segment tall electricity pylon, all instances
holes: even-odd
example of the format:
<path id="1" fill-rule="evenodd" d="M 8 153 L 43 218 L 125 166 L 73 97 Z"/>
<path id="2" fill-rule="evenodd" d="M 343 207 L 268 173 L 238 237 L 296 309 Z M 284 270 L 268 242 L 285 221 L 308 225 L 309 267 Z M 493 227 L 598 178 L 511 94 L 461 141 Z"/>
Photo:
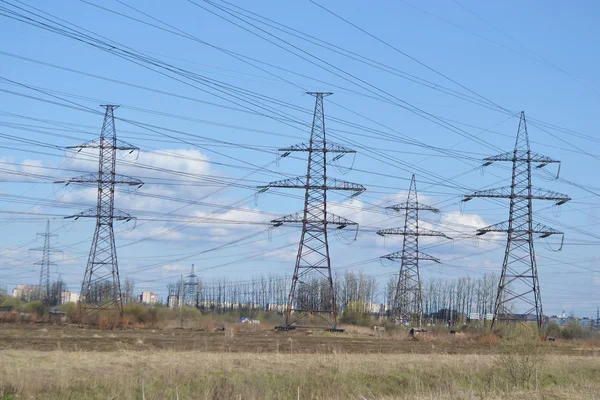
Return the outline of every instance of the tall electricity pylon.
<path id="1" fill-rule="evenodd" d="M 491 328 L 493 328 L 497 321 L 510 322 L 521 320 L 528 320 L 530 315 L 535 315 L 538 329 L 542 328 L 544 320 L 538 273 L 534 248 L 534 239 L 546 237 L 563 233 L 533 221 L 533 200 L 546 200 L 555 201 L 558 206 L 570 200 L 569 196 L 532 186 L 532 164 L 537 164 L 535 168 L 541 168 L 549 164 L 561 162 L 531 151 L 528 136 L 525 113 L 521 114 L 514 151 L 483 159 L 485 167 L 495 162 L 512 162 L 512 179 L 511 186 L 479 191 L 465 197 L 463 201 L 468 201 L 474 198 L 501 198 L 510 199 L 509 220 L 479 229 L 476 235 L 481 235 L 491 232 L 507 233 L 507 242 L 495 304 Z M 516 313 L 516 307 L 524 307 L 523 312 Z"/>
<path id="2" fill-rule="evenodd" d="M 33 251 L 37 251 L 42 252 L 42 260 L 33 264 L 40 266 L 40 273 L 38 299 L 43 303 L 47 303 L 50 298 L 50 267 L 57 265 L 51 261 L 51 252 L 62 252 L 59 250 L 53 250 L 50 246 L 50 238 L 59 236 L 56 234 L 50 234 L 49 222 L 48 220 L 45 233 L 39 233 L 36 235 L 44 238 L 44 247 L 31 249 Z"/>
<path id="3" fill-rule="evenodd" d="M 358 224 L 345 218 L 333 214 L 327 211 L 327 194 L 329 190 L 351 191 L 353 197 L 367 190 L 361 185 L 327 177 L 327 153 L 338 153 L 337 159 L 347 153 L 355 153 L 355 151 L 326 140 L 325 120 L 323 98 L 333 93 L 308 92 L 316 98 L 311 134 L 309 144 L 303 143 L 280 149 L 284 157 L 294 152 L 308 152 L 308 161 L 307 172 L 305 176 L 274 182 L 258 187 L 262 192 L 270 188 L 280 188 L 303 189 L 305 193 L 304 211 L 270 221 L 275 227 L 287 223 L 302 223 L 302 231 L 285 316 L 285 325 L 277 328 L 281 330 L 291 330 L 297 327 L 296 323 L 304 319 L 310 325 L 315 325 L 314 318 L 319 317 L 326 322 L 325 329 L 340 331 L 337 327 L 337 318 L 338 314 L 335 290 L 331 270 L 331 264 L 328 240 L 328 227 L 335 226 L 337 230 L 350 226 L 358 228 Z"/>
<path id="4" fill-rule="evenodd" d="M 82 145 L 72 147 L 82 149 L 99 149 L 98 172 L 67 180 L 65 184 L 76 183 L 97 184 L 97 206 L 87 211 L 68 217 L 77 219 L 83 217 L 96 219 L 96 227 L 82 284 L 79 303 L 81 316 L 84 319 L 105 310 L 116 310 L 122 316 L 122 298 L 113 226 L 114 221 L 128 221 L 135 218 L 114 208 L 115 184 L 121 184 L 140 187 L 143 183 L 139 180 L 115 173 L 118 150 L 133 152 L 140 149 L 117 139 L 114 117 L 114 110 L 119 106 L 113 105 L 103 105 L 105 112 L 104 121 L 99 139 Z"/>
<path id="5" fill-rule="evenodd" d="M 185 296 L 184 303 L 192 306 L 196 305 L 198 289 L 199 284 L 197 276 L 195 273 L 195 269 L 194 264 L 192 264 L 190 274 L 186 276 L 187 280 L 184 284 L 185 288 L 184 295 Z"/>
<path id="6" fill-rule="evenodd" d="M 419 228 L 419 211 L 426 211 L 439 213 L 438 209 L 419 203 L 417 193 L 415 176 L 413 174 L 406 202 L 385 208 L 400 212 L 405 212 L 405 222 L 403 228 L 392 228 L 379 230 L 377 234 L 382 236 L 393 235 L 403 235 L 403 246 L 402 251 L 389 254 L 381 257 L 392 261 L 400 260 L 401 265 L 392 308 L 392 315 L 399 318 L 402 323 L 409 322 L 417 322 L 420 327 L 423 319 L 422 290 L 419 269 L 419 260 L 430 261 L 440 263 L 439 259 L 419 251 L 419 237 L 423 236 L 449 238 L 445 233 Z"/>

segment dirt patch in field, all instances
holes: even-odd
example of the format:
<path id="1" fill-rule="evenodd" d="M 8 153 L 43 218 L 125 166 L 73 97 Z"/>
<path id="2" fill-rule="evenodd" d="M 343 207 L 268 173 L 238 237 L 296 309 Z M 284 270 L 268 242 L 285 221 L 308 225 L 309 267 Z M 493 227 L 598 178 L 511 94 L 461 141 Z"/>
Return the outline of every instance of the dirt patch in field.
<path id="1" fill-rule="evenodd" d="M 193 330 L 170 329 L 101 330 L 72 326 L 0 325 L 0 349 L 14 349 L 84 351 L 151 350 L 155 349 L 180 351 L 193 350 L 210 352 L 253 353 L 278 353 L 287 354 L 302 353 L 339 354 L 396 354 L 403 353 L 426 354 L 492 354 L 496 352 L 497 346 L 466 338 L 462 339 L 438 337 L 419 340 L 410 340 L 399 335 L 391 336 L 360 335 L 345 333 L 327 333 L 316 331 L 275 332 L 270 330 L 239 331 L 228 329 L 224 331 L 209 332 Z M 584 348 L 563 343 L 547 343 L 544 350 L 549 354 L 596 355 L 600 354 L 600 350 L 595 348 Z"/>

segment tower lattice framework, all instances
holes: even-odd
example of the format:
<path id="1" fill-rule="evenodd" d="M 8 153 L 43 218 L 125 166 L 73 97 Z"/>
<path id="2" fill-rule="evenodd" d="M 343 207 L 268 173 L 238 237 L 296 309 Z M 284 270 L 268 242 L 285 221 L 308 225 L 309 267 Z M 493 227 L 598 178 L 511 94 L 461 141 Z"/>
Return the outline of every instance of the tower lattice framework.
<path id="1" fill-rule="evenodd" d="M 263 191 L 272 188 L 280 188 L 303 189 L 305 193 L 304 210 L 270 221 L 275 227 L 287 223 L 303 224 L 285 315 L 285 325 L 278 328 L 282 330 L 295 329 L 300 321 L 306 325 L 317 326 L 324 323 L 324 327 L 331 330 L 338 330 L 337 325 L 338 312 L 335 291 L 331 269 L 331 263 L 328 239 L 328 228 L 333 227 L 340 229 L 353 226 L 358 230 L 358 223 L 336 215 L 327 210 L 327 191 L 351 191 L 353 197 L 366 190 L 362 185 L 327 177 L 327 153 L 336 153 L 340 155 L 356 152 L 338 144 L 326 141 L 324 106 L 324 98 L 333 93 L 315 92 L 308 92 L 316 98 L 310 139 L 308 143 L 303 143 L 280 149 L 284 157 L 294 152 L 306 152 L 309 156 L 306 176 L 274 182 L 258 187 Z"/>
<path id="2" fill-rule="evenodd" d="M 33 264 L 40 266 L 40 272 L 38 298 L 42 303 L 46 304 L 50 298 L 50 270 L 51 266 L 56 266 L 56 264 L 51 261 L 51 253 L 59 251 L 60 250 L 53 250 L 50 245 L 50 238 L 59 236 L 56 234 L 51 234 L 49 221 L 47 221 L 45 233 L 38 233 L 37 236 L 44 238 L 44 247 L 31 249 L 33 251 L 38 251 L 42 253 L 42 260 Z"/>
<path id="3" fill-rule="evenodd" d="M 119 107 L 115 105 L 103 105 L 105 112 L 103 124 L 99 139 L 73 148 L 84 149 L 98 149 L 98 172 L 70 179 L 65 183 L 97 184 L 97 207 L 69 217 L 77 219 L 83 217 L 96 219 L 96 225 L 81 289 L 79 302 L 81 317 L 85 319 L 105 310 L 115 310 L 122 315 L 122 298 L 113 225 L 115 221 L 128 221 L 135 218 L 130 215 L 114 208 L 115 185 L 120 184 L 140 187 L 143 183 L 139 180 L 116 173 L 117 151 L 124 151 L 132 152 L 140 149 L 117 139 L 114 117 L 114 110 Z"/>
<path id="4" fill-rule="evenodd" d="M 186 276 L 187 280 L 184 284 L 184 304 L 191 306 L 197 306 L 199 283 L 198 278 L 195 272 L 195 267 L 192 263 L 190 274 Z"/>
<path id="5" fill-rule="evenodd" d="M 507 242 L 500 280 L 494 306 L 491 328 L 499 321 L 507 323 L 521 320 L 526 321 L 535 316 L 538 328 L 542 328 L 544 320 L 537 265 L 534 248 L 534 239 L 564 234 L 554 229 L 533 221 L 533 200 L 547 200 L 556 202 L 556 205 L 562 205 L 571 199 L 567 195 L 532 186 L 532 165 L 536 164 L 535 168 L 541 168 L 549 164 L 560 163 L 559 161 L 531 151 L 528 136 L 525 113 L 521 113 L 514 151 L 483 159 L 485 167 L 495 162 L 512 162 L 512 180 L 510 186 L 476 192 L 463 198 L 465 202 L 475 198 L 501 198 L 510 200 L 509 220 L 479 229 L 476 235 L 483 235 L 490 232 L 507 233 Z M 517 307 L 522 310 L 517 312 Z"/>
<path id="6" fill-rule="evenodd" d="M 392 316 L 399 318 L 403 323 L 408 322 L 422 325 L 423 315 L 423 301 L 419 267 L 419 261 L 432 261 L 436 263 L 440 263 L 439 259 L 419 251 L 419 237 L 423 236 L 434 237 L 450 238 L 441 232 L 425 229 L 419 227 L 419 211 L 425 211 L 439 213 L 438 209 L 419 203 L 417 192 L 415 175 L 413 174 L 406 202 L 385 208 L 392 210 L 405 213 L 405 220 L 404 227 L 382 229 L 376 233 L 382 236 L 395 235 L 403 235 L 403 246 L 402 251 L 389 254 L 381 257 L 392 261 L 400 261 L 401 263 L 397 284 L 395 290 L 391 312 Z"/>

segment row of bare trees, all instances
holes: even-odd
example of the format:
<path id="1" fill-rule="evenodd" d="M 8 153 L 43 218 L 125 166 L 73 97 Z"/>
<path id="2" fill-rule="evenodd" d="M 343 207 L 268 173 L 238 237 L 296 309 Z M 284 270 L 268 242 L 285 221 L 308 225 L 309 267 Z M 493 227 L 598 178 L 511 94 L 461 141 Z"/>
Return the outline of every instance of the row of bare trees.
<path id="1" fill-rule="evenodd" d="M 196 307 L 202 310 L 224 313 L 234 310 L 255 309 L 283 312 L 288 300 L 291 279 L 286 277 L 271 275 L 258 277 L 247 281 L 236 281 L 225 278 L 219 278 L 208 281 L 196 279 L 195 283 L 184 280 L 167 285 L 171 299 L 175 299 L 177 306 L 181 300 L 187 305 Z M 429 320 L 463 322 L 474 312 L 482 316 L 492 312 L 498 285 L 498 276 L 492 273 L 487 273 L 478 278 L 466 277 L 451 279 L 430 279 L 423 282 L 422 286 L 424 315 Z M 354 312 L 358 311 L 378 316 L 388 316 L 393 300 L 398 277 L 391 277 L 384 290 L 380 290 L 376 279 L 361 272 L 349 272 L 338 274 L 333 277 L 338 311 L 343 312 L 351 307 Z M 310 307 L 326 309 L 331 301 L 327 279 L 312 278 L 297 287 L 297 298 Z M 133 287 L 132 281 L 126 286 Z"/>
<path id="2" fill-rule="evenodd" d="M 493 273 L 486 273 L 482 276 L 477 278 L 469 277 L 464 277 L 452 279 L 430 279 L 422 283 L 423 311 L 426 318 L 433 320 L 464 322 L 473 312 L 482 316 L 492 312 L 498 288 L 498 276 Z M 390 309 L 393 302 L 397 281 L 397 277 L 391 277 L 387 283 L 385 297 L 386 309 Z"/>
<path id="3" fill-rule="evenodd" d="M 175 300 L 177 305 L 181 300 L 187 305 L 218 312 L 226 312 L 233 309 L 252 308 L 283 312 L 288 301 L 291 279 L 286 277 L 271 275 L 254 278 L 248 281 L 233 281 L 226 278 L 221 278 L 205 281 L 198 279 L 194 282 L 185 280 L 169 283 L 167 287 L 171 300 Z M 373 312 L 377 308 L 375 303 L 379 296 L 376 279 L 368 276 L 363 273 L 346 272 L 345 274 L 336 274 L 333 279 L 338 308 L 342 312 L 350 304 L 359 304 L 363 305 L 365 312 Z M 302 279 L 302 283 L 297 286 L 296 296 L 305 306 L 317 309 L 326 309 L 331 306 L 331 295 L 328 282 L 323 278 L 312 277 Z M 191 295 L 188 289 L 191 285 L 194 289 Z"/>

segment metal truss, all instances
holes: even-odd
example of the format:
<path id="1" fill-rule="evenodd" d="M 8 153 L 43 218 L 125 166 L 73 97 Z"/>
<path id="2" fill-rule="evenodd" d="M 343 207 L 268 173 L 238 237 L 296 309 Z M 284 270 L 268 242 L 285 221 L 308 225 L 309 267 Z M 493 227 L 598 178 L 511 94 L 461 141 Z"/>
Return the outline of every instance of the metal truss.
<path id="1" fill-rule="evenodd" d="M 338 156 L 355 151 L 334 143 L 327 142 L 326 137 L 324 107 L 324 98 L 332 93 L 310 92 L 315 98 L 315 107 L 309 144 L 303 143 L 280 149 L 283 158 L 293 152 L 306 152 L 308 156 L 307 172 L 305 176 L 274 182 L 258 188 L 263 192 L 270 188 L 304 189 L 305 195 L 304 210 L 270 221 L 275 226 L 298 223 L 302 225 L 302 229 L 285 316 L 285 325 L 277 328 L 281 330 L 293 329 L 298 326 L 317 326 L 321 325 L 330 330 L 339 330 L 337 326 L 338 312 L 331 270 L 331 263 L 328 239 L 328 230 L 332 227 L 339 229 L 354 227 L 358 230 L 358 224 L 345 218 L 333 214 L 327 211 L 327 192 L 332 190 L 353 192 L 352 198 L 366 190 L 363 185 L 327 177 L 327 153 L 339 153 Z"/>
<path id="2" fill-rule="evenodd" d="M 392 228 L 379 230 L 377 234 L 382 236 L 395 235 L 403 236 L 403 250 L 380 257 L 389 260 L 401 262 L 400 269 L 391 311 L 393 317 L 399 318 L 402 323 L 416 323 L 421 327 L 423 318 L 422 290 L 420 278 L 419 265 L 420 260 L 440 263 L 439 259 L 419 251 L 419 237 L 423 236 L 432 237 L 450 238 L 441 232 L 419 228 L 419 211 L 426 211 L 439 213 L 438 209 L 419 203 L 417 192 L 415 175 L 413 175 L 407 199 L 405 203 L 387 207 L 392 210 L 405 212 L 405 223 L 403 228 Z"/>
<path id="3" fill-rule="evenodd" d="M 474 198 L 503 198 L 510 199 L 509 220 L 479 229 L 476 235 L 481 235 L 491 232 L 502 232 L 507 234 L 507 242 L 497 294 L 494 306 L 494 315 L 491 326 L 492 330 L 497 321 L 509 322 L 529 320 L 529 316 L 535 316 L 538 328 L 542 328 L 544 320 L 541 294 L 534 245 L 534 238 L 543 238 L 553 235 L 564 235 L 563 233 L 533 221 L 533 200 L 544 200 L 553 201 L 559 206 L 571 200 L 570 196 L 532 186 L 532 165 L 536 164 L 537 169 L 551 163 L 561 163 L 559 161 L 537 153 L 531 152 L 528 136 L 525 113 L 521 112 L 520 119 L 514 151 L 483 159 L 486 165 L 499 161 L 512 163 L 512 179 L 511 186 L 475 192 L 466 196 L 463 201 L 468 201 Z M 517 312 L 517 307 L 522 309 Z"/>
<path id="4" fill-rule="evenodd" d="M 97 207 L 69 217 L 77 219 L 83 217 L 96 219 L 96 225 L 81 289 L 79 304 L 81 317 L 84 321 L 90 317 L 102 311 L 109 310 L 115 310 L 122 316 L 122 297 L 113 225 L 115 220 L 130 220 L 135 218 L 114 208 L 114 199 L 115 185 L 120 184 L 140 187 L 144 183 L 140 180 L 116 174 L 117 151 L 135 152 L 138 148 L 117 139 L 114 118 L 114 110 L 119 106 L 113 105 L 103 105 L 105 112 L 103 124 L 99 139 L 73 148 L 87 149 L 91 148 L 98 149 L 98 172 L 60 182 L 65 184 L 76 183 L 93 183 L 97 185 Z"/>
<path id="5" fill-rule="evenodd" d="M 56 252 L 63 252 L 60 250 L 55 250 L 50 247 L 50 238 L 59 236 L 56 234 L 51 234 L 49 221 L 47 221 L 46 229 L 45 233 L 39 233 L 36 235 L 44 238 L 44 246 L 40 248 L 34 248 L 30 250 L 42 252 L 42 260 L 33 264 L 40 266 L 40 272 L 38 298 L 42 303 L 47 304 L 50 298 L 50 267 L 57 265 L 51 261 L 51 253 Z"/>

